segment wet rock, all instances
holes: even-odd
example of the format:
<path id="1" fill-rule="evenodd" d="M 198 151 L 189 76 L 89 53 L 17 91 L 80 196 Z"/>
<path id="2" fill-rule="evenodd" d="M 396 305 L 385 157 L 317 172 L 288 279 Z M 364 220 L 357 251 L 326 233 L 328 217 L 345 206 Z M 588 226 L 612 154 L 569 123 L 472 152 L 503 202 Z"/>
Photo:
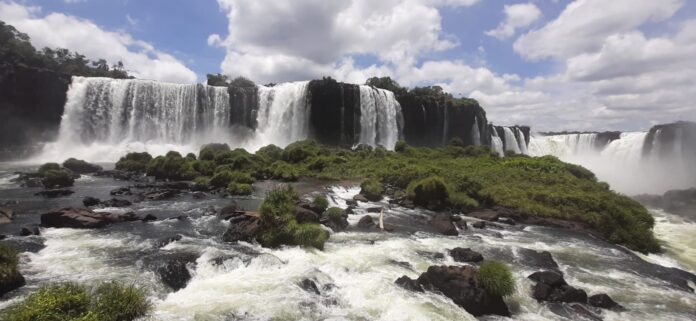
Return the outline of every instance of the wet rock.
<path id="1" fill-rule="evenodd" d="M 595 307 L 619 311 L 623 311 L 626 309 L 616 302 L 609 296 L 606 294 L 597 294 L 589 297 L 588 300 L 589 305 Z"/>
<path id="2" fill-rule="evenodd" d="M 194 265 L 199 255 L 192 253 L 176 253 L 178 254 L 169 255 L 166 259 L 163 265 L 159 266 L 156 271 L 163 283 L 175 291 L 177 291 L 185 287 L 191 278 L 191 275 L 188 269 L 187 265 Z"/>
<path id="3" fill-rule="evenodd" d="M 539 301 L 558 302 L 573 303 L 571 302 L 587 303 L 588 298 L 586 293 L 583 289 L 578 289 L 567 284 L 560 272 L 554 271 L 539 271 L 527 277 L 530 279 L 538 283 L 533 287 L 533 297 Z"/>
<path id="4" fill-rule="evenodd" d="M 520 248 L 517 252 L 519 254 L 521 263 L 526 266 L 543 269 L 556 270 L 560 267 L 558 265 L 555 261 L 550 253 L 546 251 L 539 252 L 534 250 L 524 248 Z"/>
<path id="5" fill-rule="evenodd" d="M 449 252 L 452 257 L 456 262 L 471 263 L 475 263 L 483 261 L 483 257 L 482 254 L 472 250 L 469 248 L 461 248 L 460 247 L 449 250 Z"/>
<path id="6" fill-rule="evenodd" d="M 316 284 L 313 280 L 309 279 L 304 279 L 297 284 L 297 285 L 305 291 L 309 293 L 320 295 L 321 293 L 318 288 Z"/>
<path id="7" fill-rule="evenodd" d="M 304 208 L 300 206 L 296 206 L 295 209 L 295 217 L 298 223 L 319 223 L 319 214 L 309 209 Z"/>
<path id="8" fill-rule="evenodd" d="M 359 202 L 368 202 L 368 200 L 365 196 L 361 194 L 358 194 L 353 197 L 353 199 L 354 201 Z"/>
<path id="9" fill-rule="evenodd" d="M 206 198 L 206 194 L 200 191 L 198 191 L 193 193 L 192 194 L 192 198 L 200 200 L 200 199 L 204 199 Z"/>
<path id="10" fill-rule="evenodd" d="M 350 207 L 356 207 L 358 206 L 358 202 L 357 201 L 353 199 L 348 199 L 350 200 L 345 200 L 347 206 Z"/>
<path id="11" fill-rule="evenodd" d="M 144 222 L 148 222 L 157 221 L 158 219 L 155 215 L 151 214 L 147 214 L 146 216 L 142 218 L 143 223 Z"/>
<path id="12" fill-rule="evenodd" d="M 484 229 L 486 226 L 486 222 L 484 221 L 477 221 L 479 222 L 474 222 L 472 225 L 473 228 L 482 229 Z"/>
<path id="13" fill-rule="evenodd" d="M 8 271 L 3 271 L 2 277 L 0 277 L 0 298 L 6 294 L 23 286 L 27 283 L 24 278 L 20 273 L 20 272 L 15 269 L 12 269 Z M 0 267 L 2 267 L 1 263 L 4 257 L 0 256 Z"/>
<path id="14" fill-rule="evenodd" d="M 563 302 L 570 303 L 574 302 L 583 303 L 587 303 L 588 297 L 585 291 L 568 285 L 566 285 L 552 290 L 548 298 L 543 301 L 558 302 Z"/>
<path id="15" fill-rule="evenodd" d="M 484 209 L 486 210 L 472 212 L 465 214 L 468 216 L 487 221 L 497 221 L 499 217 L 499 213 L 497 211 L 490 209 Z"/>
<path id="16" fill-rule="evenodd" d="M 177 196 L 181 193 L 179 190 L 171 189 L 158 189 L 154 190 L 141 193 L 138 198 L 141 200 L 153 201 L 157 201 L 166 200 Z"/>
<path id="17" fill-rule="evenodd" d="M 19 235 L 22 236 L 29 236 L 34 235 L 38 236 L 41 235 L 39 227 L 35 226 L 31 226 L 27 225 L 28 226 L 23 226 L 21 227 Z"/>
<path id="18" fill-rule="evenodd" d="M 130 201 L 123 199 L 112 198 L 112 199 L 104 201 L 101 204 L 105 207 L 117 207 L 115 208 L 122 207 L 126 207 L 132 205 Z"/>
<path id="19" fill-rule="evenodd" d="M 474 316 L 490 315 L 490 314 L 506 316 L 510 316 L 509 310 L 501 296 L 494 295 L 490 293 L 478 282 L 477 277 L 478 270 L 470 266 L 430 266 L 427 271 L 419 276 L 417 281 L 422 288 L 426 290 L 441 293 L 455 302 L 458 305 Z"/>
<path id="20" fill-rule="evenodd" d="M 160 248 L 164 247 L 169 244 L 181 240 L 183 236 L 181 235 L 174 235 L 176 236 L 172 236 L 160 239 L 155 243 L 156 248 Z"/>
<path id="21" fill-rule="evenodd" d="M 7 208 L 0 208 L 0 225 L 7 224 L 11 223 L 14 213 L 15 212 L 11 209 Z"/>
<path id="22" fill-rule="evenodd" d="M 166 189 L 185 190 L 189 190 L 192 188 L 192 184 L 188 182 L 182 181 L 178 181 L 174 182 L 166 182 L 161 185 Z"/>
<path id="23" fill-rule="evenodd" d="M 403 261 L 389 260 L 389 263 L 395 265 L 402 267 L 406 269 L 413 270 L 413 269 L 412 265 L 408 262 Z"/>
<path id="24" fill-rule="evenodd" d="M 41 215 L 41 226 L 46 227 L 65 228 L 101 228 L 110 224 L 129 221 L 138 220 L 134 213 L 116 214 L 100 212 L 94 212 L 85 208 L 64 208 L 62 209 L 47 213 Z"/>
<path id="25" fill-rule="evenodd" d="M 549 303 L 547 305 L 552 312 L 560 316 L 565 320 L 573 320 L 596 321 L 602 321 L 601 316 L 594 312 L 589 310 L 585 305 L 577 303 Z"/>
<path id="26" fill-rule="evenodd" d="M 347 207 L 345 211 L 346 214 L 355 214 L 354 210 L 355 208 L 355 207 L 351 205 Z"/>
<path id="27" fill-rule="evenodd" d="M 432 217 L 430 221 L 430 225 L 437 231 L 441 234 L 446 235 L 455 236 L 459 234 L 451 219 L 451 214 L 443 213 L 437 213 Z"/>
<path id="28" fill-rule="evenodd" d="M 3 240 L 7 238 L 7 236 L 2 234 L 0 234 L 0 240 Z"/>
<path id="29" fill-rule="evenodd" d="M 432 260 L 440 260 L 445 258 L 445 255 L 442 253 L 435 252 L 421 251 L 416 251 L 417 254 L 424 257 L 428 258 Z"/>
<path id="30" fill-rule="evenodd" d="M 544 284 L 548 285 L 552 287 L 557 287 L 562 286 L 567 284 L 563 277 L 562 273 L 555 271 L 539 271 L 532 274 L 528 276 L 528 278 L 538 283 Z"/>
<path id="31" fill-rule="evenodd" d="M 21 183 L 21 185 L 22 187 L 33 188 L 43 187 L 43 184 L 41 178 L 29 178 L 25 180 Z"/>
<path id="32" fill-rule="evenodd" d="M 117 196 L 121 196 L 132 195 L 131 189 L 128 187 L 119 187 L 110 191 L 110 195 Z"/>
<path id="33" fill-rule="evenodd" d="M 357 226 L 360 228 L 371 228 L 376 226 L 376 225 L 373 219 L 370 215 L 365 215 L 358 221 Z"/>
<path id="34" fill-rule="evenodd" d="M 379 213 L 384 209 L 381 207 L 370 207 L 365 210 L 369 213 Z"/>
<path id="35" fill-rule="evenodd" d="M 395 280 L 395 284 L 407 290 L 417 292 L 424 292 L 424 291 L 420 285 L 417 280 L 414 280 L 404 275 L 404 276 L 401 277 Z"/>
<path id="36" fill-rule="evenodd" d="M 83 199 L 83 205 L 86 207 L 90 207 L 98 205 L 102 202 L 101 201 L 100 199 L 88 196 L 84 198 Z"/>
<path id="37" fill-rule="evenodd" d="M 243 211 L 242 211 L 237 203 L 233 201 L 229 204 L 225 206 L 219 211 L 218 216 L 223 220 L 228 220 L 233 217 L 243 214 Z"/>
<path id="38" fill-rule="evenodd" d="M 506 217 L 499 217 L 497 221 L 498 222 L 500 223 L 509 225 L 514 226 L 516 225 L 516 221 L 515 223 L 514 219 Z"/>
<path id="39" fill-rule="evenodd" d="M 71 158 L 62 163 L 63 167 L 68 169 L 73 172 L 79 174 L 86 174 L 98 172 L 103 169 L 101 166 L 93 164 L 80 160 L 75 159 Z"/>
<path id="40" fill-rule="evenodd" d="M 46 189 L 48 190 L 43 190 L 34 194 L 34 195 L 38 196 L 42 196 L 48 198 L 55 198 L 68 196 L 74 193 L 74 191 L 65 189 Z"/>
<path id="41" fill-rule="evenodd" d="M 254 240 L 260 223 L 259 213 L 254 212 L 245 212 L 244 214 L 237 216 L 231 218 L 229 228 L 223 233 L 222 240 L 226 242 L 236 242 L 241 241 L 250 242 Z"/>
<path id="42" fill-rule="evenodd" d="M 350 224 L 347 220 L 348 214 L 343 210 L 337 208 L 333 208 L 324 212 L 324 213 L 320 219 L 320 223 L 325 226 L 337 232 L 346 230 Z M 337 211 L 340 215 L 331 214 L 330 215 L 331 211 Z"/>

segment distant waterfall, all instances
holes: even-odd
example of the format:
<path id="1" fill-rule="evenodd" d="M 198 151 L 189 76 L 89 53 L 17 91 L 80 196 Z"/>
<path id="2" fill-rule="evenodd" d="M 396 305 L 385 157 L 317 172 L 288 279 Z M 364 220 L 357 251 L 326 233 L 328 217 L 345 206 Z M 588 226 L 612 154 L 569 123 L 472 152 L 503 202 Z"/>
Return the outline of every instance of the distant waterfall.
<path id="1" fill-rule="evenodd" d="M 510 127 L 504 127 L 504 147 L 506 151 L 510 151 L 518 154 L 521 153 L 520 146 L 517 140 L 517 136 L 516 135 Z"/>
<path id="2" fill-rule="evenodd" d="M 503 142 L 501 138 L 499 136 L 497 132 L 498 131 L 494 129 L 490 132 L 492 132 L 491 137 L 491 150 L 493 151 L 501 157 L 505 156 Z"/>
<path id="3" fill-rule="evenodd" d="M 580 133 L 576 134 L 555 135 L 543 136 L 534 136 L 530 142 L 529 153 L 533 155 L 553 155 L 559 157 L 578 154 L 598 153 L 596 143 L 598 134 L 594 133 Z"/>
<path id="4" fill-rule="evenodd" d="M 389 149 L 393 149 L 399 137 L 400 129 L 401 107 L 395 98 L 392 92 L 386 90 L 370 87 L 372 86 L 360 85 L 360 130 L 359 143 L 374 146 L 383 146 Z"/>
<path id="5" fill-rule="evenodd" d="M 296 141 L 308 138 L 310 109 L 307 98 L 307 87 L 309 82 L 294 82 L 292 83 L 284 83 L 271 87 L 259 86 L 259 110 L 257 120 L 257 129 L 258 137 L 255 143 L 256 148 L 264 146 L 268 144 L 275 144 L 280 146 L 284 146 Z"/>
<path id="6" fill-rule="evenodd" d="M 474 117 L 474 122 L 472 126 L 471 135 L 473 142 L 473 144 L 477 146 L 482 144 L 481 143 L 481 136 L 478 124 L 478 120 L 477 117 Z"/>

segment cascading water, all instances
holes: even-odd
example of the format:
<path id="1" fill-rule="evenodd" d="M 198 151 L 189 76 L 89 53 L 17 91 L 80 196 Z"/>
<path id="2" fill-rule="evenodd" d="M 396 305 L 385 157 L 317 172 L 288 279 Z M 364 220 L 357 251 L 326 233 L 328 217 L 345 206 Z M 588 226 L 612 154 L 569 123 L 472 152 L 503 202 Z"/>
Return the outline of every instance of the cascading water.
<path id="1" fill-rule="evenodd" d="M 269 144 L 274 144 L 283 147 L 293 142 L 308 138 L 310 109 L 307 98 L 308 86 L 308 82 L 294 82 L 292 83 L 284 83 L 271 87 L 259 86 L 259 110 L 257 120 L 257 135 L 249 147 L 250 149 L 254 150 Z"/>
<path id="2" fill-rule="evenodd" d="M 518 142 L 515 134 L 512 129 L 508 127 L 504 127 L 504 132 L 505 136 L 504 145 L 506 151 L 511 151 L 518 154 L 521 153 L 520 146 Z"/>
<path id="3" fill-rule="evenodd" d="M 382 89 L 374 88 L 370 86 L 360 85 L 360 100 L 361 104 L 360 109 L 361 113 L 360 120 L 360 132 L 359 143 L 374 146 L 383 146 L 389 149 L 393 149 L 399 137 L 401 130 L 399 127 L 401 115 L 401 106 L 395 98 L 392 92 Z"/>
<path id="4" fill-rule="evenodd" d="M 472 126 L 471 135 L 473 142 L 473 144 L 477 146 L 482 144 L 481 143 L 481 139 L 480 132 L 478 124 L 478 120 L 477 117 L 474 117 L 474 122 Z"/>
<path id="5" fill-rule="evenodd" d="M 501 138 L 498 135 L 497 130 L 494 129 L 490 132 L 492 132 L 491 137 L 491 149 L 501 157 L 505 156 L 503 142 Z"/>
<path id="6" fill-rule="evenodd" d="M 517 141 L 519 147 L 520 153 L 524 154 L 528 154 L 527 144 L 525 139 L 524 134 L 519 128 L 515 128 L 516 135 Z"/>

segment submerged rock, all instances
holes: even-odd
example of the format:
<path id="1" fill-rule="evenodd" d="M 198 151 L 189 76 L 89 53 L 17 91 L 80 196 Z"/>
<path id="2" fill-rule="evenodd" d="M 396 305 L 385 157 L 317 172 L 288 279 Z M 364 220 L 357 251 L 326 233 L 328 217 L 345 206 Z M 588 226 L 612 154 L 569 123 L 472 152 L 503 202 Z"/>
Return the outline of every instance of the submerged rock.
<path id="1" fill-rule="evenodd" d="M 123 199 L 112 198 L 112 199 L 104 201 L 101 204 L 105 207 L 126 207 L 132 205 L 130 201 Z"/>
<path id="2" fill-rule="evenodd" d="M 169 244 L 181 240 L 183 236 L 179 234 L 177 235 L 168 237 L 160 239 L 157 241 L 156 241 L 155 245 L 157 248 L 161 248 L 164 247 Z"/>
<path id="3" fill-rule="evenodd" d="M 481 253 L 474 251 L 469 248 L 461 248 L 460 247 L 449 250 L 449 252 L 453 259 L 457 262 L 471 263 L 475 263 L 483 261 L 484 259 Z"/>
<path id="4" fill-rule="evenodd" d="M 110 191 L 110 195 L 117 196 L 132 195 L 131 189 L 128 187 L 120 187 Z"/>
<path id="5" fill-rule="evenodd" d="M 321 293 L 318 288 L 316 284 L 313 280 L 309 279 L 304 279 L 297 284 L 297 285 L 305 291 L 309 293 L 320 295 Z"/>
<path id="6" fill-rule="evenodd" d="M 88 196 L 83 199 L 83 205 L 87 207 L 90 207 L 98 205 L 101 203 L 101 200 L 97 198 Z"/>
<path id="7" fill-rule="evenodd" d="M 198 257 L 198 254 L 192 253 L 177 253 L 168 256 L 165 260 L 162 265 L 157 268 L 156 271 L 163 283 L 175 291 L 185 288 L 191 278 L 191 275 L 188 269 L 188 265 L 194 265 Z"/>
<path id="8" fill-rule="evenodd" d="M 421 274 L 416 281 L 404 276 L 396 280 L 396 283 L 405 288 L 415 291 L 419 291 L 426 290 L 442 294 L 474 316 L 479 316 L 492 314 L 506 316 L 510 316 L 509 310 L 501 296 L 491 294 L 478 282 L 477 277 L 478 270 L 470 266 L 430 266 L 426 272 Z"/>
<path id="9" fill-rule="evenodd" d="M 110 224 L 129 221 L 134 221 L 139 218 L 134 213 L 118 214 L 99 212 L 94 212 L 85 208 L 64 208 L 59 210 L 47 213 L 41 215 L 41 226 L 47 227 L 64 228 L 62 227 L 73 228 L 101 228 Z"/>
<path id="10" fill-rule="evenodd" d="M 568 285 L 559 271 L 541 271 L 531 274 L 528 278 L 537 282 L 533 289 L 533 297 L 539 301 L 573 303 L 571 302 L 587 303 L 588 297 L 585 291 Z"/>
<path id="11" fill-rule="evenodd" d="M 39 227 L 35 226 L 22 226 L 19 235 L 22 236 L 29 236 L 34 235 L 38 236 L 41 235 Z"/>

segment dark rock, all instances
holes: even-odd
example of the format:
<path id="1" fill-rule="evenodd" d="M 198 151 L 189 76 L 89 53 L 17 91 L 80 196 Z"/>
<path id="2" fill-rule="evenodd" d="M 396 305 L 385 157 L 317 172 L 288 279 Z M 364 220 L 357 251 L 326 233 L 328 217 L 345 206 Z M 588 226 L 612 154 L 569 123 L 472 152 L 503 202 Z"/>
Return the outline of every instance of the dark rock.
<path id="1" fill-rule="evenodd" d="M 360 228 L 371 228 L 376 226 L 376 225 L 373 219 L 370 215 L 365 215 L 358 221 L 357 226 Z"/>
<path id="2" fill-rule="evenodd" d="M 29 178 L 25 180 L 21 183 L 22 188 L 23 187 L 34 188 L 43 187 L 43 184 L 41 178 Z"/>
<path id="3" fill-rule="evenodd" d="M 542 283 L 538 283 L 533 286 L 532 291 L 532 297 L 537 300 L 540 301 L 547 301 L 552 292 L 553 288 L 550 286 L 546 284 Z"/>
<path id="4" fill-rule="evenodd" d="M 318 288 L 316 284 L 313 280 L 309 279 L 304 279 L 298 283 L 298 286 L 304 290 L 309 293 L 314 293 L 312 294 L 320 295 L 321 293 Z"/>
<path id="5" fill-rule="evenodd" d="M 35 195 L 40 196 L 46 197 L 47 198 L 56 198 L 61 197 L 68 196 L 74 193 L 75 192 L 71 190 L 61 189 L 49 189 L 47 190 L 43 190 L 39 192 L 35 193 Z"/>
<path id="6" fill-rule="evenodd" d="M 586 292 L 583 290 L 575 288 L 567 284 L 560 272 L 556 271 L 542 271 L 531 274 L 528 278 L 538 283 L 533 288 L 533 297 L 539 301 L 558 302 L 573 303 L 571 302 L 587 303 L 588 298 Z"/>
<path id="7" fill-rule="evenodd" d="M 562 273 L 555 271 L 539 271 L 532 274 L 527 277 L 536 282 L 548 285 L 552 287 L 559 287 L 567 284 L 563 277 Z"/>
<path id="8" fill-rule="evenodd" d="M 474 251 L 469 248 L 462 248 L 458 247 L 453 249 L 449 250 L 449 252 L 453 259 L 457 262 L 471 263 L 475 263 L 483 261 L 483 257 L 482 254 Z"/>
<path id="9" fill-rule="evenodd" d="M 347 206 L 350 207 L 356 207 L 358 206 L 358 202 L 357 201 L 353 199 L 350 199 L 345 201 Z"/>
<path id="10" fill-rule="evenodd" d="M 368 209 L 367 207 L 367 212 L 370 213 L 379 213 L 384 209 L 381 207 L 369 207 Z"/>
<path id="11" fill-rule="evenodd" d="M 581 289 L 578 289 L 568 285 L 565 285 L 558 288 L 553 289 L 546 301 L 555 302 L 564 302 L 569 303 L 574 302 L 583 303 L 587 303 L 588 297 L 585 291 Z"/>
<path id="12" fill-rule="evenodd" d="M 158 240 L 155 245 L 157 248 L 161 248 L 171 243 L 181 240 L 183 236 L 181 235 L 177 235 L 173 236 L 164 238 Z"/>
<path id="13" fill-rule="evenodd" d="M 206 194 L 200 191 L 199 191 L 192 193 L 192 197 L 195 199 L 202 199 L 206 198 Z"/>
<path id="14" fill-rule="evenodd" d="M 132 195 L 131 189 L 128 187 L 120 187 L 110 191 L 110 195 L 119 196 Z"/>
<path id="15" fill-rule="evenodd" d="M 389 263 L 395 265 L 402 267 L 406 269 L 413 270 L 413 266 L 408 262 L 403 261 L 389 260 Z"/>
<path id="16" fill-rule="evenodd" d="M 597 294 L 589 297 L 588 300 L 589 305 L 595 307 L 606 309 L 622 311 L 626 309 L 620 305 L 616 302 L 609 296 L 606 294 Z"/>
<path id="17" fill-rule="evenodd" d="M 122 222 L 131 221 L 138 218 L 133 213 L 119 214 L 115 214 L 99 212 L 94 212 L 85 208 L 64 208 L 59 210 L 47 213 L 41 215 L 41 226 L 48 227 L 54 227 L 59 228 L 63 227 L 72 228 L 101 228 L 110 224 Z"/>
<path id="18" fill-rule="evenodd" d="M 73 172 L 79 174 L 86 174 L 98 172 L 103 169 L 101 166 L 85 162 L 86 161 L 79 160 L 71 158 L 62 163 L 63 167 L 68 169 Z"/>
<path id="19" fill-rule="evenodd" d="M 404 275 L 404 276 L 401 277 L 395 280 L 395 284 L 407 290 L 417 292 L 424 292 L 424 291 L 420 285 L 417 280 L 414 280 Z"/>
<path id="20" fill-rule="evenodd" d="M 497 211 L 490 209 L 484 209 L 486 210 L 471 212 L 465 215 L 472 217 L 482 220 L 489 221 L 498 221 L 499 217 L 499 213 Z"/>
<path id="21" fill-rule="evenodd" d="M 147 214 L 146 216 L 142 218 L 142 221 L 145 222 L 157 221 L 158 219 L 155 215 L 151 214 Z"/>
<path id="22" fill-rule="evenodd" d="M 101 201 L 100 199 L 88 196 L 83 199 L 83 205 L 86 207 L 90 207 L 98 205 L 102 202 Z"/>
<path id="23" fill-rule="evenodd" d="M 167 189 L 184 190 L 190 190 L 192 186 L 191 183 L 183 181 L 176 181 L 174 182 L 165 182 L 162 186 Z"/>
<path id="24" fill-rule="evenodd" d="M 359 202 L 369 202 L 369 201 L 365 196 L 361 194 L 358 194 L 353 197 L 353 199 L 354 201 Z"/>
<path id="25" fill-rule="evenodd" d="M 459 221 L 453 221 L 454 224 L 458 229 L 463 230 L 468 230 L 468 225 L 466 221 L 462 220 L 457 220 Z"/>
<path id="26" fill-rule="evenodd" d="M 250 242 L 254 240 L 260 223 L 260 221 L 258 213 L 252 212 L 247 212 L 242 215 L 236 216 L 230 219 L 230 225 L 223 235 L 222 240 L 226 242 L 234 242 L 241 241 Z"/>
<path id="27" fill-rule="evenodd" d="M 497 221 L 500 223 L 501 223 L 514 226 L 516 225 L 516 223 L 512 218 L 504 217 L 499 217 Z"/>
<path id="28" fill-rule="evenodd" d="M 645 206 L 655 207 L 663 209 L 668 212 L 689 218 L 696 221 L 696 188 L 690 188 L 692 189 L 678 190 L 672 190 L 668 191 L 662 195 L 639 195 L 632 197 Z"/>
<path id="29" fill-rule="evenodd" d="M 158 189 L 139 194 L 139 198 L 142 200 L 155 201 L 166 200 L 174 197 L 179 195 L 180 191 L 173 189 Z"/>
<path id="30" fill-rule="evenodd" d="M 7 224 L 11 223 L 14 213 L 15 212 L 11 209 L 7 208 L 0 208 L 0 225 Z"/>
<path id="31" fill-rule="evenodd" d="M 19 235 L 22 236 L 29 236 L 34 235 L 38 236 L 41 235 L 39 227 L 35 226 L 22 226 Z"/>
<path id="32" fill-rule="evenodd" d="M 319 223 L 319 214 L 311 210 L 299 206 L 295 206 L 295 217 L 298 223 Z"/>
<path id="33" fill-rule="evenodd" d="M 417 280 L 424 290 L 439 292 L 451 299 L 458 305 L 474 316 L 488 315 L 492 314 L 506 316 L 510 316 L 509 310 L 501 296 L 497 296 L 487 292 L 483 286 L 477 281 L 477 269 L 470 266 L 430 266 L 426 272 L 420 275 Z"/>
<path id="34" fill-rule="evenodd" d="M 4 272 L 1 278 L 0 276 L 0 298 L 6 294 L 23 286 L 27 283 L 24 278 L 19 271 L 15 270 Z"/>
<path id="35" fill-rule="evenodd" d="M 355 214 L 354 210 L 355 208 L 355 207 L 351 205 L 347 207 L 345 211 L 346 214 Z"/>
<path id="36" fill-rule="evenodd" d="M 420 251 L 416 251 L 417 254 L 421 256 L 426 257 L 432 260 L 440 260 L 445 258 L 445 255 L 442 253 L 434 252 Z"/>
<path id="37" fill-rule="evenodd" d="M 348 214 L 344 211 L 340 209 L 340 215 L 329 215 L 328 209 L 322 216 L 320 220 L 321 224 L 332 229 L 332 230 L 337 232 L 346 230 L 350 224 L 347 220 Z M 330 210 L 336 210 L 336 208 Z"/>
<path id="38" fill-rule="evenodd" d="M 451 219 L 451 215 L 446 213 L 437 213 L 430 219 L 430 225 L 441 234 L 446 235 L 454 236 L 458 235 L 457 229 L 453 223 Z"/>
<path id="39" fill-rule="evenodd" d="M 477 221 L 479 222 L 474 222 L 472 225 L 473 228 L 482 229 L 484 229 L 486 226 L 486 222 L 484 221 Z"/>
<path id="40" fill-rule="evenodd" d="M 199 255 L 191 253 L 182 253 L 180 254 L 174 254 L 167 258 L 163 265 L 157 268 L 156 271 L 163 283 L 171 288 L 175 291 L 177 291 L 185 287 L 191 278 L 191 275 L 188 269 L 187 265 L 194 265 Z"/>
<path id="41" fill-rule="evenodd" d="M 226 220 L 227 220 L 232 217 L 240 215 L 243 213 L 239 206 L 236 202 L 232 201 L 229 205 L 224 206 L 219 212 L 218 215 L 221 219 Z"/>
<path id="42" fill-rule="evenodd" d="M 126 207 L 132 205 L 130 201 L 123 199 L 112 198 L 112 199 L 104 201 L 101 204 L 105 207 Z"/>
<path id="43" fill-rule="evenodd" d="M 523 265 L 536 268 L 553 270 L 559 268 L 558 264 L 555 261 L 550 253 L 546 251 L 538 252 L 534 250 L 523 248 L 519 248 L 518 253 L 520 257 L 520 261 Z"/>

